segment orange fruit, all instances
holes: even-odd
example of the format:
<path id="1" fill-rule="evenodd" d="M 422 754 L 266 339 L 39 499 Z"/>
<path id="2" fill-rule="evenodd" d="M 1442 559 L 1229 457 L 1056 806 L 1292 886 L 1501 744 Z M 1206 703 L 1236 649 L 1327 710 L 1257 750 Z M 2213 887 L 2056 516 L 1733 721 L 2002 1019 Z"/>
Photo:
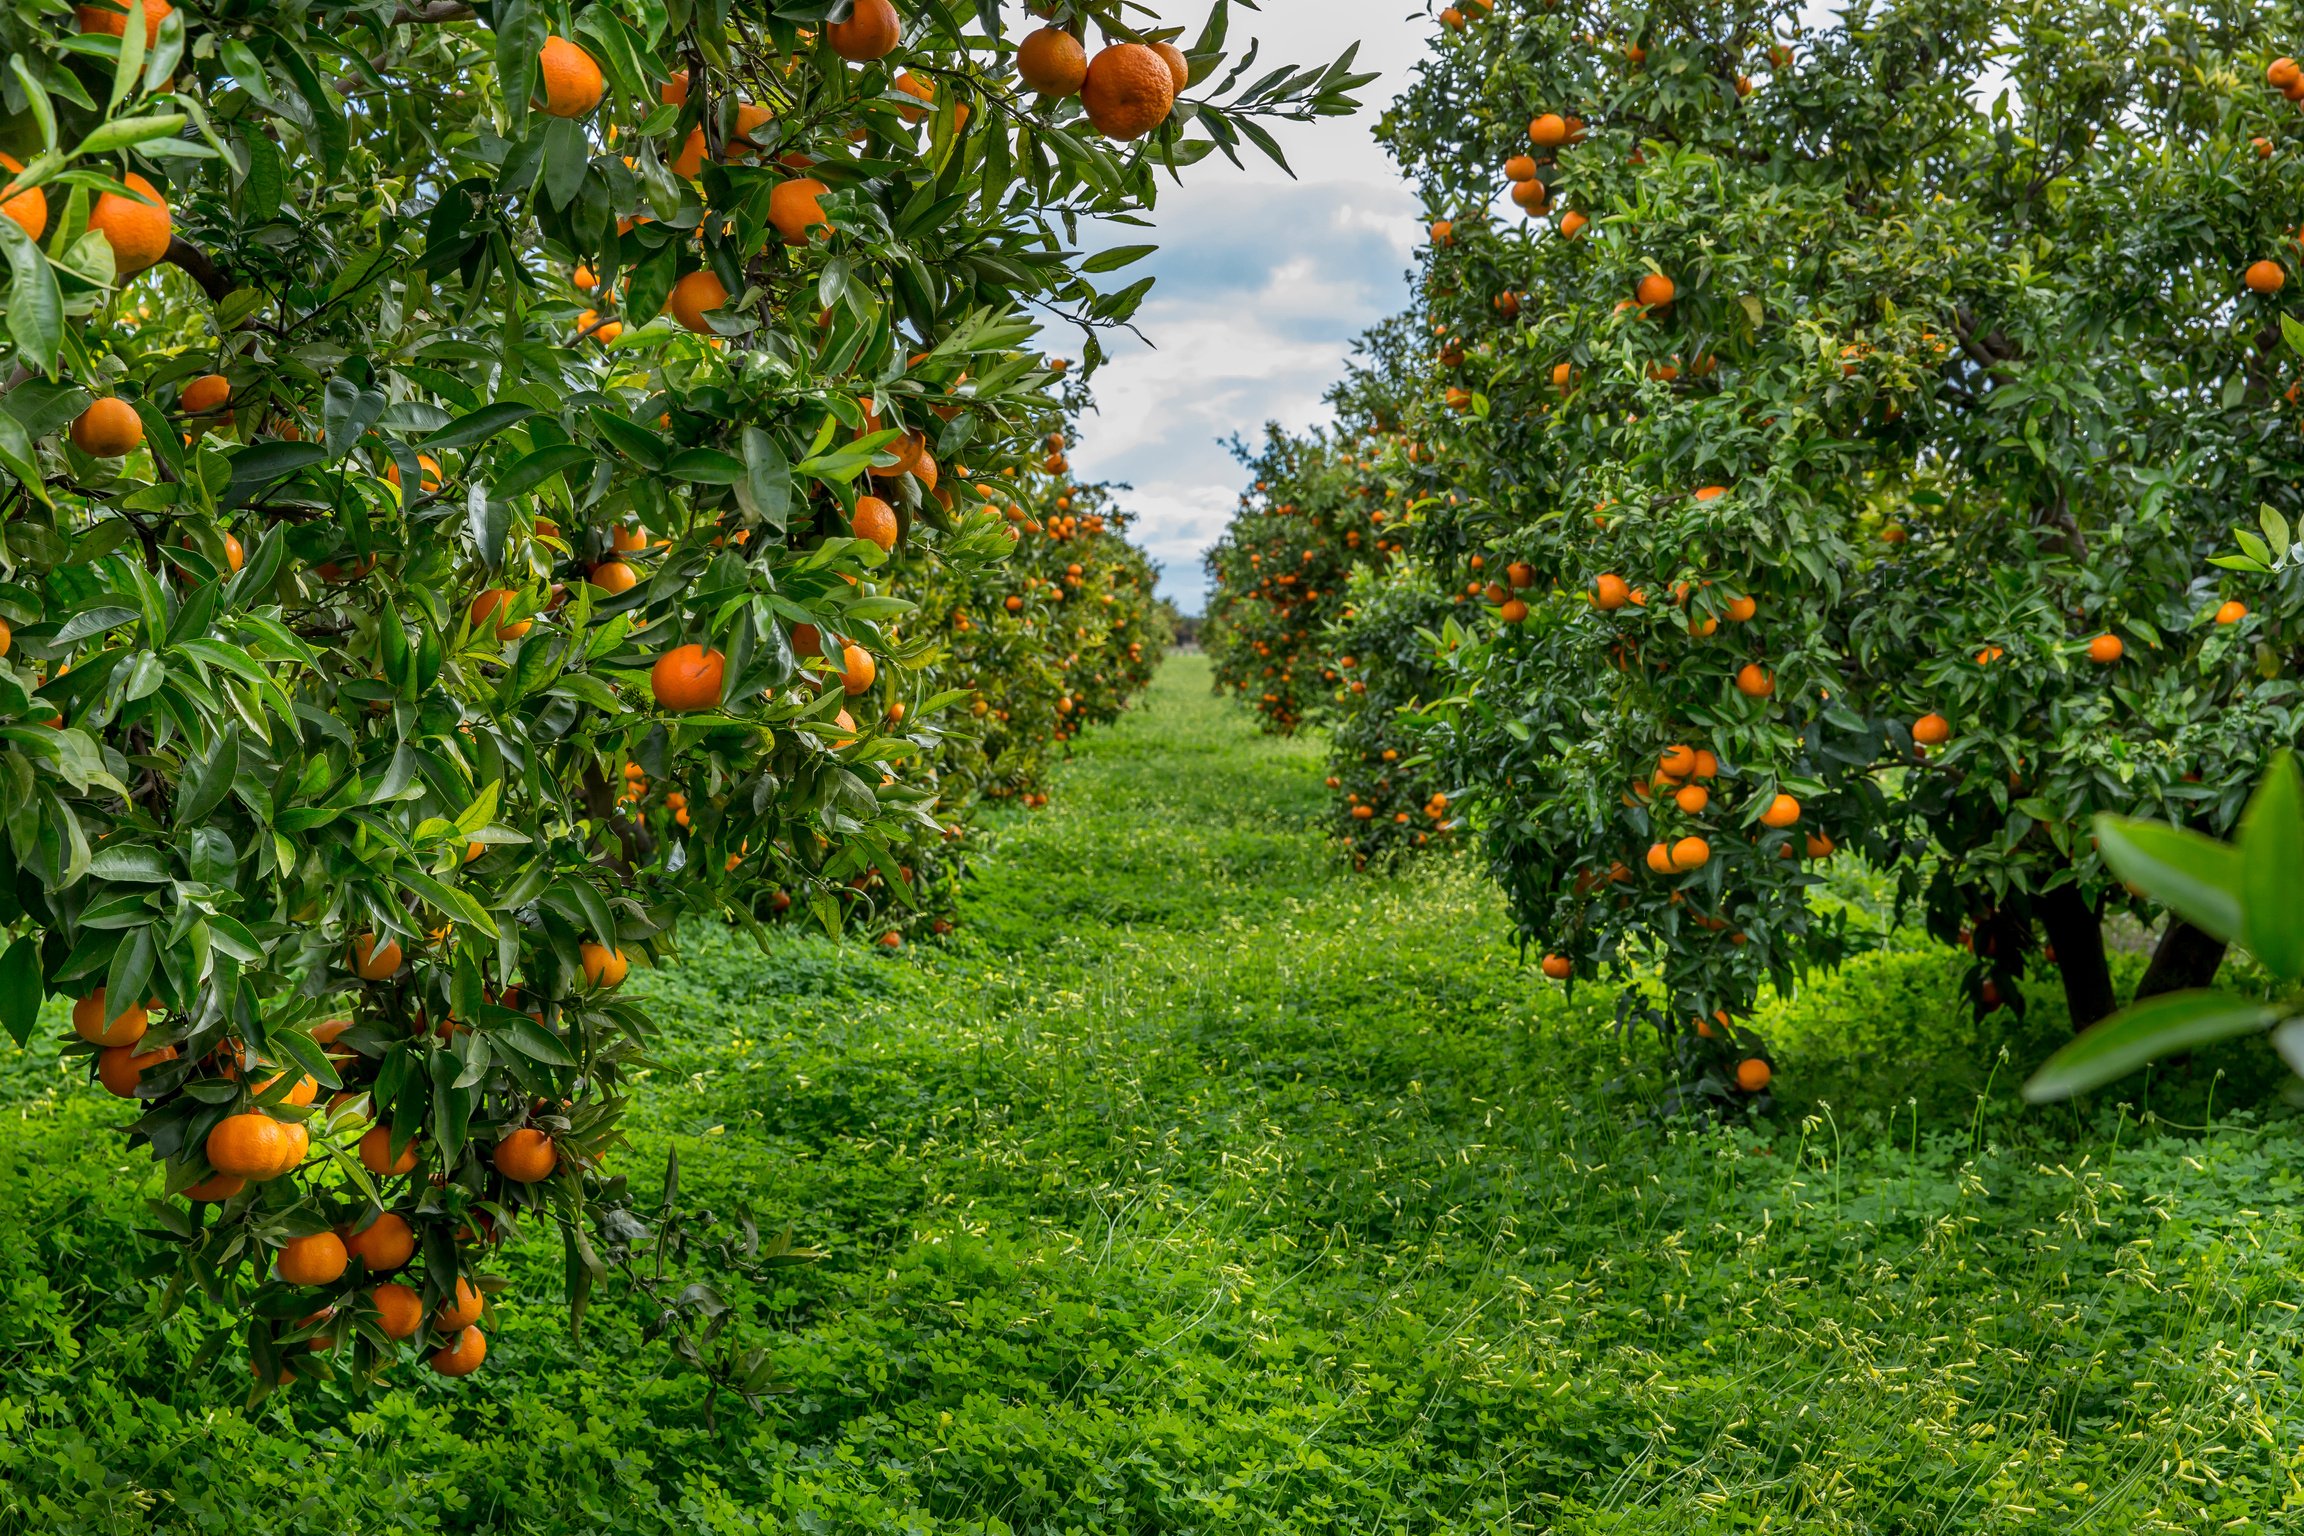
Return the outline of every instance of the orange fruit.
<path id="1" fill-rule="evenodd" d="M 871 540 L 885 551 L 893 549 L 899 537 L 899 524 L 892 504 L 876 496 L 867 495 L 860 498 L 851 520 L 852 531 L 855 537 Z"/>
<path id="2" fill-rule="evenodd" d="M 380 943 L 374 933 L 357 936 L 352 946 L 352 967 L 361 980 L 380 981 L 387 979 L 399 969 L 403 956 L 400 944 L 395 939 L 385 939 Z"/>
<path id="3" fill-rule="evenodd" d="M 1674 780 L 1684 780 L 1696 773 L 1697 755 L 1694 749 L 1685 745 L 1675 745 L 1666 749 L 1659 757 L 1659 772 Z"/>
<path id="4" fill-rule="evenodd" d="M 107 1013 L 106 989 L 100 988 L 76 1001 L 72 1013 L 72 1021 L 76 1033 L 81 1039 L 102 1047 L 122 1047 L 134 1045 L 148 1030 L 149 1013 L 144 1005 L 133 1001 L 115 1013 Z"/>
<path id="5" fill-rule="evenodd" d="M 1576 239 L 1590 223 L 1587 216 L 1576 210 L 1567 210 L 1561 214 L 1558 224 L 1559 233 L 1566 239 Z"/>
<path id="6" fill-rule="evenodd" d="M 484 1360 L 486 1353 L 486 1338 L 477 1327 L 465 1327 L 455 1337 L 451 1344 L 433 1353 L 429 1360 L 431 1368 L 441 1375 L 453 1378 L 463 1377 L 477 1370 Z"/>
<path id="7" fill-rule="evenodd" d="M 516 595 L 512 590 L 499 588 L 484 591 L 474 598 L 469 608 L 469 617 L 472 625 L 477 631 L 487 625 L 490 617 L 500 609 L 508 609 Z M 533 621 L 529 619 L 497 623 L 493 627 L 496 638 L 500 641 L 517 640 L 529 632 Z"/>
<path id="8" fill-rule="evenodd" d="M 439 462 L 430 455 L 421 454 L 417 456 L 420 490 L 425 494 L 437 493 L 441 488 L 441 468 Z M 396 488 L 401 486 L 402 478 L 398 462 L 394 460 L 387 460 L 385 468 L 385 479 Z"/>
<path id="9" fill-rule="evenodd" d="M 728 301 L 729 293 L 719 277 L 708 269 L 684 274 L 673 286 L 666 308 L 682 326 L 695 333 L 710 334 L 712 330 L 704 317 L 707 312 L 718 309 Z"/>
<path id="10" fill-rule="evenodd" d="M 1541 965 L 1543 974 L 1550 979 L 1559 980 L 1568 979 L 1573 970 L 1572 962 L 1566 957 L 1554 954 L 1544 956 Z"/>
<path id="11" fill-rule="evenodd" d="M 452 1299 L 445 1300 L 435 1312 L 433 1322 L 435 1329 L 443 1334 L 451 1334 L 477 1323 L 485 1311 L 485 1297 L 470 1282 L 459 1276 L 455 1281 Z"/>
<path id="12" fill-rule="evenodd" d="M 606 561 L 592 568 L 588 580 L 590 584 L 613 595 L 629 591 L 637 582 L 637 574 L 629 564 L 621 561 Z"/>
<path id="13" fill-rule="evenodd" d="M 1640 305 L 1653 309 L 1670 305 L 1676 297 L 1677 287 L 1671 278 L 1660 273 L 1649 273 L 1641 278 L 1636 286 L 1635 297 Z"/>
<path id="14" fill-rule="evenodd" d="M 520 1128 L 509 1133 L 496 1146 L 492 1160 L 498 1172 L 511 1181 L 524 1184 L 539 1182 L 552 1174 L 558 1163 L 557 1148 L 543 1132 L 530 1128 Z"/>
<path id="15" fill-rule="evenodd" d="M 1709 861 L 1711 851 L 1707 840 L 1699 836 L 1689 835 L 1672 844 L 1669 857 L 1671 866 L 1674 870 L 1685 871 L 1702 867 Z"/>
<path id="16" fill-rule="evenodd" d="M 70 438 L 75 447 L 92 457 L 113 458 L 125 456 L 143 442 L 143 427 L 141 418 L 133 407 L 115 395 L 95 399 L 70 425 Z"/>
<path id="17" fill-rule="evenodd" d="M 1675 803 L 1682 812 L 1689 815 L 1701 814 L 1709 805 L 1710 791 L 1701 785 L 1689 784 L 1677 790 L 1674 796 Z"/>
<path id="18" fill-rule="evenodd" d="M 1174 95 L 1180 97 L 1189 86 L 1191 69 L 1187 56 L 1171 42 L 1161 41 L 1149 45 L 1166 63 L 1170 72 Z"/>
<path id="19" fill-rule="evenodd" d="M 1140 138 L 1167 120 L 1173 108 L 1175 93 L 1174 77 L 1166 60 L 1152 48 L 1141 44 L 1121 43 L 1105 47 L 1090 62 L 1080 95 L 1090 123 L 1103 135 L 1124 142 Z"/>
<path id="20" fill-rule="evenodd" d="M 1620 609 L 1630 600 L 1630 590 L 1627 583 L 1619 576 L 1611 573 L 1602 575 L 1595 584 L 1594 601 L 1597 607 L 1609 611 Z"/>
<path id="21" fill-rule="evenodd" d="M 2107 633 L 2096 637 L 2089 642 L 2087 653 L 2090 660 L 2099 664 L 2109 664 L 2120 660 L 2124 654 L 2124 643 L 2115 635 Z"/>
<path id="22" fill-rule="evenodd" d="M 1556 113 L 1544 113 L 1534 118 L 1528 126 L 1528 137 L 1533 144 L 1542 148 L 1556 148 L 1568 140 L 1568 129 L 1565 117 Z"/>
<path id="23" fill-rule="evenodd" d="M 1916 721 L 1912 727 L 1912 736 L 1916 743 L 1928 746 L 1940 745 L 1949 739 L 1951 732 L 1950 722 L 1943 716 L 1935 713 L 1929 713 Z"/>
<path id="24" fill-rule="evenodd" d="M 646 530 L 617 524 L 611 531 L 612 548 L 620 552 L 644 550 L 651 546 L 651 537 Z"/>
<path id="25" fill-rule="evenodd" d="M 398 1176 L 412 1171 L 416 1165 L 415 1141 L 412 1137 L 395 1158 L 392 1152 L 392 1133 L 390 1125 L 378 1124 L 365 1133 L 358 1144 L 359 1159 L 370 1172 L 379 1176 Z"/>
<path id="26" fill-rule="evenodd" d="M 1783 829 L 1796 824 L 1800 818 L 1801 808 L 1798 801 L 1790 795 L 1779 793 L 1774 796 L 1760 818 L 1762 824 L 1773 829 Z"/>
<path id="27" fill-rule="evenodd" d="M 1043 96 L 1062 97 L 1073 95 L 1081 90 L 1088 74 L 1088 59 L 1082 42 L 1066 29 L 1051 26 L 1037 30 L 1027 36 L 1019 47 L 1016 57 L 1017 72 L 1027 87 Z"/>
<path id="28" fill-rule="evenodd" d="M 47 202 L 44 189 L 35 187 L 8 198 L 0 206 L 0 213 L 15 221 L 33 240 L 38 240 L 44 231 L 47 220 Z M 13 156 L 0 152 L 0 167 L 11 173 L 22 172 L 22 163 Z"/>
<path id="29" fill-rule="evenodd" d="M 599 65 L 584 49 L 564 38 L 554 35 L 547 37 L 539 52 L 539 86 L 543 95 L 542 110 L 548 115 L 560 118 L 580 118 L 596 108 L 604 95 L 605 81 Z"/>
<path id="30" fill-rule="evenodd" d="M 790 633 L 790 644 L 795 657 L 804 658 L 821 655 L 822 637 L 817 626 L 807 623 L 799 623 L 792 626 Z"/>
<path id="31" fill-rule="evenodd" d="M 1738 596 L 1730 600 L 1726 607 L 1726 615 L 1731 621 L 1740 622 L 1748 621 L 1756 615 L 1757 609 L 1756 600 L 1749 596 Z"/>
<path id="32" fill-rule="evenodd" d="M 224 375 L 211 373 L 196 378 L 185 385 L 179 396 L 179 405 L 184 412 L 195 415 L 208 414 L 221 410 L 230 402 L 230 382 Z"/>
<path id="33" fill-rule="evenodd" d="M 871 655 L 858 645 L 849 644 L 843 647 L 841 662 L 841 677 L 844 691 L 851 696 L 863 693 L 872 687 L 877 675 L 876 663 Z"/>
<path id="34" fill-rule="evenodd" d="M 723 653 L 689 643 L 667 652 L 656 661 L 650 673 L 651 690 L 657 706 L 668 711 L 686 712 L 717 707 L 722 700 L 725 660 Z"/>
<path id="35" fill-rule="evenodd" d="M 1537 178 L 1539 167 L 1533 157 L 1523 154 L 1510 157 L 1505 163 L 1504 173 L 1508 181 L 1522 182 Z"/>
<path id="36" fill-rule="evenodd" d="M 2285 92 L 2292 90 L 2300 83 L 2304 83 L 2304 73 L 2294 58 L 2283 56 L 2274 60 L 2266 69 L 2266 81 L 2272 88 Z"/>
<path id="37" fill-rule="evenodd" d="M 307 1286 L 327 1284 L 339 1278 L 348 1266 L 349 1255 L 343 1242 L 334 1232 L 322 1232 L 290 1239 L 281 1247 L 275 1261 L 280 1279 L 290 1285 Z"/>
<path id="38" fill-rule="evenodd" d="M 126 277 L 155 265 L 164 257 L 172 237 L 172 217 L 165 199 L 145 176 L 130 172 L 119 179 L 138 197 L 109 192 L 100 193 L 89 215 L 87 227 L 103 234 L 112 248 L 117 276 Z"/>
<path id="39" fill-rule="evenodd" d="M 130 11 L 140 9 L 144 18 L 147 50 L 156 45 L 159 29 L 174 7 L 166 0 L 143 0 L 140 6 L 115 0 L 99 0 L 95 3 L 76 5 L 75 16 L 81 33 L 124 37 Z"/>
<path id="40" fill-rule="evenodd" d="M 2271 295 L 2281 291 L 2286 281 L 2284 268 L 2277 262 L 2269 259 L 2261 259 L 2249 265 L 2244 274 L 2245 284 L 2251 291 L 2261 295 Z"/>
<path id="41" fill-rule="evenodd" d="M 423 1323 L 422 1299 L 412 1287 L 396 1282 L 388 1282 L 372 1288 L 369 1294 L 379 1314 L 380 1326 L 387 1337 L 395 1339 L 405 1338 L 415 1333 Z"/>
<path id="42" fill-rule="evenodd" d="M 1529 609 L 1525 602 L 1517 598 L 1512 598 L 1504 602 L 1499 609 L 1499 618 L 1508 625 L 1517 625 L 1525 622 L 1529 615 Z"/>
<path id="43" fill-rule="evenodd" d="M 614 988 L 628 975 L 629 961 L 617 950 L 588 939 L 580 944 L 580 961 L 587 983 L 592 986 Z"/>
<path id="44" fill-rule="evenodd" d="M 1694 499 L 1700 503 L 1708 502 L 1725 497 L 1728 493 L 1728 488 L 1720 485 L 1708 485 L 1697 490 L 1694 494 Z"/>
<path id="45" fill-rule="evenodd" d="M 1750 1058 L 1740 1062 L 1736 1070 L 1737 1086 L 1748 1093 L 1758 1093 L 1767 1087 L 1772 1079 L 1772 1069 L 1769 1063 L 1759 1058 Z"/>
<path id="46" fill-rule="evenodd" d="M 152 1052 L 138 1053 L 132 1045 L 105 1047 L 98 1054 L 96 1072 L 99 1083 L 116 1097 L 135 1098 L 143 1071 L 177 1058 L 175 1047 L 162 1047 Z"/>
<path id="47" fill-rule="evenodd" d="M 830 190 L 825 184 L 811 178 L 796 178 L 781 182 L 772 190 L 769 209 L 770 222 L 787 244 L 796 246 L 806 244 L 815 228 L 829 229 L 829 221 L 819 201 Z"/>
<path id="48" fill-rule="evenodd" d="M 1548 206 L 1549 190 L 1541 180 L 1530 180 L 1512 183 L 1509 194 L 1512 201 L 1530 215 L 1541 214 Z"/>
<path id="49" fill-rule="evenodd" d="M 608 346 L 620 337 L 622 326 L 620 322 L 599 323 L 600 317 L 596 310 L 586 309 L 577 316 L 575 337 L 589 339 L 604 347 Z M 398 483 L 396 475 L 393 482 Z"/>
<path id="50" fill-rule="evenodd" d="M 2218 607 L 2215 613 L 2215 622 L 2220 625 L 2233 625 L 2247 616 L 2248 610 L 2245 604 L 2237 601 L 2226 601 Z"/>
<path id="51" fill-rule="evenodd" d="M 1748 663 L 1736 673 L 1736 685 L 1739 691 L 1753 698 L 1764 698 L 1774 694 L 1775 685 L 1772 675 L 1755 663 Z"/>
<path id="52" fill-rule="evenodd" d="M 209 1132 L 202 1151 L 215 1173 L 258 1183 L 280 1176 L 301 1159 L 284 1123 L 260 1113 L 241 1113 L 227 1117 Z"/>
<path id="53" fill-rule="evenodd" d="M 901 20 L 891 0 L 856 0 L 849 21 L 830 23 L 826 29 L 826 40 L 836 55 L 853 62 L 866 62 L 881 59 L 893 51 L 901 39 Z"/>
<path id="54" fill-rule="evenodd" d="M 196 1201 L 222 1202 L 239 1193 L 246 1186 L 246 1180 L 235 1175 L 213 1174 L 187 1187 L 182 1191 L 186 1198 Z"/>
<path id="55" fill-rule="evenodd" d="M 392 1212 L 382 1212 L 368 1226 L 346 1232 L 344 1240 L 348 1255 L 360 1259 L 371 1273 L 387 1273 L 401 1268 L 413 1258 L 416 1250 L 416 1237 L 404 1217 Z"/>

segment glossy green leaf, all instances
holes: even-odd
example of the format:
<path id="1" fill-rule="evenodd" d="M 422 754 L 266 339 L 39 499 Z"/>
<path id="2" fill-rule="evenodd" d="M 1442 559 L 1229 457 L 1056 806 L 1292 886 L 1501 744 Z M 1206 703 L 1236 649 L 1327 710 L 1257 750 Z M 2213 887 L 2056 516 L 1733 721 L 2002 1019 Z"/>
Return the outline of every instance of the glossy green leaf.
<path id="1" fill-rule="evenodd" d="M 2154 1060 L 2237 1036 L 2266 1030 L 2281 1018 L 2280 1011 L 2257 1001 L 2212 991 L 2183 991 L 2154 997 L 2104 1020 L 2059 1049 L 2026 1083 L 2023 1095 L 2034 1104 L 2058 1100 L 2112 1083 Z"/>

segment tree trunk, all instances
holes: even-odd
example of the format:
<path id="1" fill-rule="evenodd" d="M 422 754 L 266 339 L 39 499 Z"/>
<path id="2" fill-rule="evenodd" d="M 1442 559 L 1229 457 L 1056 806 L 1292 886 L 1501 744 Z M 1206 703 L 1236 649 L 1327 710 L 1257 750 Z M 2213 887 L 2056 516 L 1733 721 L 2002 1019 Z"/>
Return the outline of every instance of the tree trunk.
<path id="1" fill-rule="evenodd" d="M 2074 1030 L 2079 1032 L 2115 1012 L 2118 1005 L 2112 985 L 2099 915 L 2075 886 L 2067 883 L 2037 898 L 2037 910 L 2055 953 Z"/>
<path id="2" fill-rule="evenodd" d="M 2226 951 L 2226 945 L 2172 914 L 2133 997 L 2137 1001 L 2168 992 L 2208 986 L 2213 982 Z"/>

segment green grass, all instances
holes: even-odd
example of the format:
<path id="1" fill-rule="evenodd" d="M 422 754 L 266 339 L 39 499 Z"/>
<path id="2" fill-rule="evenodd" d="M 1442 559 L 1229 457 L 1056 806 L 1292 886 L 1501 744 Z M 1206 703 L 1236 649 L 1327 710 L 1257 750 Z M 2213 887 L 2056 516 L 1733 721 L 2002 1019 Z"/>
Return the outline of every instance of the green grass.
<path id="1" fill-rule="evenodd" d="M 2304 1137 L 2285 1114 L 2223 1114 L 2205 1131 L 2019 1110 L 1991 1040 L 1958 1021 L 1941 958 L 1879 955 L 1759 1022 L 1778 1036 L 1787 1108 L 1734 1133 L 1638 1124 L 1647 1053 L 1616 1041 L 1604 992 L 1565 998 L 1523 969 L 1476 870 L 1440 860 L 1383 883 L 1350 877 L 1321 846 L 1318 746 L 1257 738 L 1187 656 L 1170 663 L 1146 709 L 1085 745 L 1048 811 L 998 822 L 956 941 L 891 957 L 799 936 L 759 950 L 703 932 L 680 967 L 647 979 L 669 1032 L 626 1165 L 650 1181 L 676 1146 L 689 1198 L 792 1222 L 827 1258 L 739 1296 L 737 1333 L 772 1349 L 789 1390 L 755 1417 L 678 1369 L 614 1286 L 575 1345 L 559 1308 L 556 1244 L 517 1253 L 484 1373 L 455 1387 L 413 1369 L 368 1398 L 305 1382 L 246 1414 L 244 1363 L 196 1353 L 207 1319 L 153 1325 L 153 1292 L 133 1271 L 143 1166 L 109 1135 L 118 1106 L 58 1073 L 52 1049 L 0 1057 L 0 1532 L 1062 1532 L 2268 1532 L 2304 1526 L 2297 1201 Z"/>

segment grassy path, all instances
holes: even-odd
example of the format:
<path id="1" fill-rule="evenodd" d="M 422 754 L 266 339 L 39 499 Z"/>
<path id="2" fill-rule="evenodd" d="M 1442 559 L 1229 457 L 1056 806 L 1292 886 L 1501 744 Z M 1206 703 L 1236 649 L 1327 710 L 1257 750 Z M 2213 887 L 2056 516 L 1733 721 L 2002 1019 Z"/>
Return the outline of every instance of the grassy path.
<path id="1" fill-rule="evenodd" d="M 482 1375 L 460 1389 L 419 1378 L 364 1400 L 308 1383 L 245 1417 L 238 1362 L 194 1360 L 187 1328 L 154 1329 L 131 1266 L 140 1165 L 103 1137 L 114 1107 L 57 1074 L 52 1053 L 0 1058 L 0 1530 L 1001 1533 L 2277 1531 L 2304 1519 L 2295 1128 L 2240 1119 L 2207 1136 L 2044 1141 L 2036 1124 L 1991 1114 L 1794 1120 L 1731 1135 L 1629 1127 L 1604 996 L 1567 1001 L 1523 970 L 1475 873 L 1439 862 L 1392 883 L 1349 877 L 1317 840 L 1318 748 L 1255 737 L 1188 656 L 1170 663 L 1145 710 L 1084 746 L 1049 810 L 1000 823 L 956 941 L 894 957 L 799 936 L 761 952 L 717 933 L 648 984 L 670 1029 L 630 1162 L 646 1182 L 676 1146 L 690 1198 L 792 1222 L 827 1258 L 735 1296 L 735 1334 L 770 1347 L 788 1390 L 757 1417 L 724 1401 L 716 1419 L 611 1287 L 576 1347 L 558 1309 L 557 1251 L 531 1239 Z"/>

